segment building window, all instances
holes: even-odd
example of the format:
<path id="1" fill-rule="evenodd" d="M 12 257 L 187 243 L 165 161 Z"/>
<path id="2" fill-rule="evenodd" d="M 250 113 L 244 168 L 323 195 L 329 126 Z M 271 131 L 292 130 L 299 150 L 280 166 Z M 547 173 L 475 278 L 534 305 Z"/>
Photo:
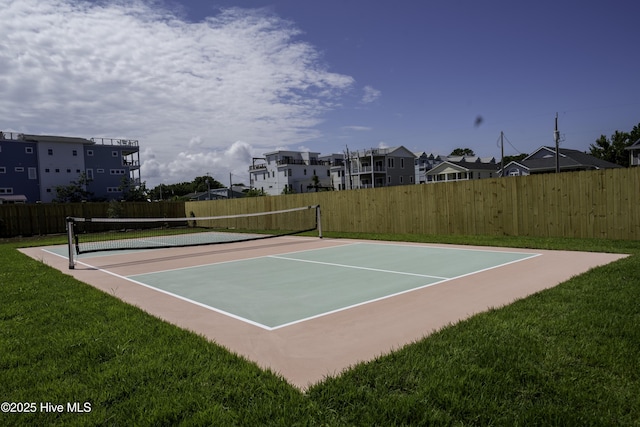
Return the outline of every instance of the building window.
<path id="1" fill-rule="evenodd" d="M 118 151 L 112 151 L 112 157 L 118 157 Z"/>
<path id="2" fill-rule="evenodd" d="M 307 171 L 305 168 L 304 170 L 304 174 L 306 177 L 307 173 Z"/>
<path id="3" fill-rule="evenodd" d="M 101 168 L 100 168 L 95 171 L 98 173 L 104 173 L 105 170 Z"/>
<path id="4" fill-rule="evenodd" d="M 78 154 L 77 150 L 73 149 L 75 150 L 72 150 L 72 156 L 77 156 Z"/>
<path id="5" fill-rule="evenodd" d="M 50 169 L 48 168 L 46 168 L 45 171 L 45 173 L 50 173 Z"/>
<path id="6" fill-rule="evenodd" d="M 0 188 L 0 194 L 13 194 L 13 188 Z"/>
<path id="7" fill-rule="evenodd" d="M 108 187 L 107 190 L 108 193 L 120 193 L 123 191 L 118 187 Z"/>
<path id="8" fill-rule="evenodd" d="M 394 158 L 387 158 L 388 162 L 386 163 L 388 163 L 387 167 L 390 168 L 394 168 Z"/>
<path id="9" fill-rule="evenodd" d="M 56 168 L 58 169 L 55 169 L 55 172 L 58 173 L 60 172 L 60 169 Z"/>
<path id="10" fill-rule="evenodd" d="M 35 167 L 29 167 L 28 170 L 28 179 L 33 180 L 37 179 L 37 171 Z"/>
<path id="11" fill-rule="evenodd" d="M 404 158 L 402 158 L 400 159 L 401 167 L 403 170 L 404 168 Z"/>
<path id="12" fill-rule="evenodd" d="M 93 169 L 86 169 L 86 178 L 89 180 L 93 180 Z"/>
<path id="13" fill-rule="evenodd" d="M 47 151 L 49 156 L 53 155 L 53 149 L 51 148 L 50 147 Z"/>
<path id="14" fill-rule="evenodd" d="M 25 153 L 28 154 L 33 154 L 33 147 L 25 147 Z"/>
<path id="15" fill-rule="evenodd" d="M 0 173 L 5 174 L 6 172 L 6 167 L 0 167 Z"/>
<path id="16" fill-rule="evenodd" d="M 17 172 L 24 172 L 24 167 L 15 167 L 14 171 Z"/>
<path id="17" fill-rule="evenodd" d="M 87 156 L 92 156 L 94 155 L 94 151 L 92 150 L 87 150 Z"/>
<path id="18" fill-rule="evenodd" d="M 400 176 L 399 179 L 399 183 L 402 184 L 403 184 L 403 176 Z"/>

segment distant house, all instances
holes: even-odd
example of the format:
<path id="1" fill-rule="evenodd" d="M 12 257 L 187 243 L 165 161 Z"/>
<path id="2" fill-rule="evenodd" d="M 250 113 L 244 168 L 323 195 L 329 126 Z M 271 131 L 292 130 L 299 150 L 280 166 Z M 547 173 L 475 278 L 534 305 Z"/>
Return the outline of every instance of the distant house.
<path id="1" fill-rule="evenodd" d="M 639 139 L 625 149 L 629 151 L 630 158 L 630 162 L 629 165 L 632 166 L 640 166 L 640 139 Z"/>
<path id="2" fill-rule="evenodd" d="M 251 188 L 261 190 L 270 195 L 277 195 L 285 193 L 304 193 L 330 189 L 334 189 L 336 185 L 333 180 L 338 176 L 339 166 L 343 160 L 343 154 L 334 154 L 322 157 L 316 152 L 305 152 L 282 150 L 266 153 L 264 158 L 254 158 L 249 170 Z"/>
<path id="3" fill-rule="evenodd" d="M 487 178 L 491 178 L 497 176 L 498 165 L 493 157 L 489 158 L 469 157 L 461 156 L 449 156 L 446 160 L 435 166 L 426 173 L 427 183 L 440 182 L 446 182 Z"/>
<path id="4" fill-rule="evenodd" d="M 0 132 L 0 195 L 5 201 L 22 202 L 51 202 L 57 198 L 56 188 L 77 182 L 83 174 L 88 181 L 85 190 L 92 193 L 95 200 L 103 200 L 120 199 L 124 196 L 123 181 L 133 188 L 141 185 L 140 174 L 139 145 L 137 140 L 102 138 L 87 139 L 78 137 L 72 137 Z"/>
<path id="5" fill-rule="evenodd" d="M 185 196 L 188 200 L 193 201 L 216 200 L 245 197 L 246 195 L 242 190 L 247 187 L 241 186 L 233 186 L 231 191 L 229 188 L 224 188 L 212 189 L 208 191 L 190 193 Z"/>
<path id="6" fill-rule="evenodd" d="M 556 170 L 556 152 L 555 147 L 543 146 L 538 149 L 522 160 L 518 161 L 513 161 L 504 166 L 504 173 L 500 170 L 498 176 L 524 176 L 533 174 L 555 172 Z M 561 172 L 569 171 L 590 170 L 617 168 L 621 168 L 621 166 L 598 158 L 577 150 L 561 148 L 559 151 L 558 165 Z"/>
<path id="7" fill-rule="evenodd" d="M 370 149 L 350 152 L 347 160 L 346 171 L 348 182 L 347 189 L 372 188 L 391 186 L 415 184 L 415 154 L 402 146 L 397 147 Z"/>
<path id="8" fill-rule="evenodd" d="M 427 153 L 423 151 L 414 153 L 415 157 L 415 183 L 422 184 L 427 182 L 427 172 L 431 170 L 432 168 L 446 160 L 446 157 L 441 157 L 440 155 L 436 155 L 432 153 Z"/>

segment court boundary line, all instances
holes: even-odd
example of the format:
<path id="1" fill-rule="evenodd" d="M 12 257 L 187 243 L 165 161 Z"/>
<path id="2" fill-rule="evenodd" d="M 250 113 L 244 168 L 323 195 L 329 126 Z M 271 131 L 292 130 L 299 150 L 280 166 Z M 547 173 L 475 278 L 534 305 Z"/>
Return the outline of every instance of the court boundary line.
<path id="1" fill-rule="evenodd" d="M 432 243 L 408 242 L 388 242 L 371 240 L 373 241 L 359 242 L 355 242 L 352 244 L 361 245 L 366 245 L 373 244 L 371 245 L 390 246 L 413 247 L 415 246 L 432 249 L 440 249 L 450 251 L 459 251 L 482 252 L 500 253 L 517 254 L 542 255 L 535 252 L 525 252 L 505 250 L 459 247 L 460 246 L 450 247 L 438 246 L 439 244 Z"/>
<path id="2" fill-rule="evenodd" d="M 443 277 L 424 274 L 415 273 L 380 269 L 369 267 L 363 267 L 359 266 L 342 264 L 319 261 L 298 259 L 294 258 L 285 257 L 276 255 L 268 255 L 263 257 L 280 259 L 284 260 L 317 264 L 340 267 L 346 268 L 355 269 L 365 270 L 378 272 L 413 276 L 438 279 L 444 280 L 449 278 Z"/>
<path id="3" fill-rule="evenodd" d="M 176 298 L 196 305 L 201 307 L 230 317 L 244 322 L 270 331 L 272 328 L 259 323 L 225 311 L 188 298 L 144 283 L 116 273 L 76 260 L 76 262 L 85 266 L 95 271 L 99 271 L 118 278 L 144 287 Z M 68 259 L 68 258 L 45 249 L 41 249 L 50 254 L 63 258 Z M 112 294 L 110 295 L 114 296 L 116 295 Z"/>
<path id="4" fill-rule="evenodd" d="M 413 288 L 386 295 L 370 300 L 364 301 L 359 303 L 333 310 L 306 318 L 273 327 L 271 330 L 275 330 L 325 316 L 372 303 L 395 297 L 401 295 L 431 287 L 440 284 L 455 280 L 497 268 L 538 257 L 542 255 L 541 253 L 536 254 L 534 253 L 527 257 L 517 260 L 512 261 L 461 275 L 443 279 L 438 281 Z M 306 262 L 303 260 L 293 260 L 298 261 Z M 516 254 L 520 252 L 512 252 Z M 435 278 L 437 276 L 430 276 Z"/>
<path id="5" fill-rule="evenodd" d="M 160 273 L 164 273 L 183 270 L 187 269 L 213 266 L 252 260 L 269 257 L 269 255 L 261 255 L 247 258 L 222 261 L 196 265 L 194 266 L 188 266 L 171 269 L 162 270 L 154 271 L 150 273 L 143 273 L 135 274 L 128 277 L 134 277 L 143 275 Z M 348 243 L 346 244 L 337 246 L 314 249 L 308 249 L 297 251 L 292 251 L 284 254 L 292 254 L 305 252 L 324 249 L 329 249 L 333 248 L 354 245 L 358 243 Z"/>
<path id="6" fill-rule="evenodd" d="M 520 259 L 510 261 L 460 275 L 451 277 L 442 277 L 377 269 L 328 263 L 317 261 L 302 260 L 271 255 L 260 256 L 243 259 L 195 266 L 134 275 L 124 278 L 133 282 L 138 283 L 138 281 L 128 278 L 164 272 L 178 271 L 185 269 L 219 265 L 235 262 L 255 260 L 265 258 L 280 258 L 286 261 L 292 261 L 331 265 L 346 268 L 369 270 L 395 274 L 437 279 L 435 282 L 422 285 L 401 291 L 342 307 L 274 326 L 268 326 L 237 315 L 230 316 L 238 320 L 241 320 L 269 331 L 274 331 L 286 327 L 311 320 L 379 301 L 395 297 L 407 293 L 424 289 L 433 286 L 462 278 L 515 263 L 531 259 L 543 255 L 538 253 L 496 251 L 491 251 L 495 253 L 503 253 L 522 254 L 527 256 Z M 226 311 L 200 303 L 197 304 L 203 307 L 208 308 L 222 314 L 227 314 Z M 318 249 L 329 249 L 339 247 L 348 246 L 348 244 L 338 246 Z M 309 249 L 309 250 L 289 252 L 296 253 L 312 251 L 317 249 Z M 142 284 L 153 289 L 158 289 L 150 285 Z M 193 301 L 185 297 L 180 298 L 186 301 Z M 170 295 L 174 295 L 170 292 L 160 290 Z M 464 250 L 466 249 L 449 248 L 455 250 Z M 410 248 L 413 245 L 405 245 Z M 483 252 L 480 248 L 478 251 Z"/>
<path id="7" fill-rule="evenodd" d="M 75 261 L 95 271 L 99 271 L 158 292 L 174 297 L 212 311 L 269 331 L 273 331 L 315 319 L 398 296 L 469 276 L 541 256 L 541 253 L 514 252 L 504 251 L 485 251 L 488 252 L 522 254 L 527 255 L 526 257 L 449 278 L 442 278 L 437 281 L 379 297 L 314 315 L 272 327 L 260 323 L 199 302 L 177 294 L 144 283 L 132 278 L 134 277 L 164 272 L 177 271 L 185 269 L 219 265 L 229 263 L 266 258 L 278 258 L 278 256 L 268 255 L 201 265 L 134 275 L 130 276 L 124 276 L 77 260 Z M 335 266 L 349 268 L 370 270 L 428 278 L 438 279 L 438 276 L 421 275 L 413 273 L 396 272 L 389 270 L 388 271 L 355 266 L 341 265 L 336 264 Z M 283 258 L 288 261 L 308 262 L 322 264 L 332 264 L 317 261 L 301 260 L 293 258 Z M 327 249 L 351 245 L 368 244 L 359 242 L 355 242 L 342 245 L 318 249 Z M 68 257 L 43 249 L 42 250 L 62 258 Z M 313 251 L 317 249 L 308 249 L 308 250 L 289 252 L 294 253 Z M 467 250 L 460 248 L 443 248 L 454 250 Z M 481 248 L 471 250 L 483 252 Z M 414 245 L 396 245 L 410 247 Z M 432 247 L 438 250 L 439 247 Z"/>

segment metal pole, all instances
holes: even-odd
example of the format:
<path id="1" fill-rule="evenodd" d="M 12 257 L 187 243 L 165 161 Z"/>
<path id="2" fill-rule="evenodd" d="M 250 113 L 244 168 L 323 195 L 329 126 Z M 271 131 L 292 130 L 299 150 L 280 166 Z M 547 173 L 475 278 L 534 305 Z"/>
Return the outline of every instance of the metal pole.
<path id="1" fill-rule="evenodd" d="M 318 233 L 318 237 L 320 238 L 324 237 L 322 235 L 321 214 L 320 205 L 316 205 L 316 218 Z"/>
<path id="2" fill-rule="evenodd" d="M 68 249 L 69 269 L 75 269 L 74 260 L 74 253 L 73 249 L 74 245 L 73 226 L 73 218 L 67 216 L 66 221 L 67 231 L 68 245 Z"/>

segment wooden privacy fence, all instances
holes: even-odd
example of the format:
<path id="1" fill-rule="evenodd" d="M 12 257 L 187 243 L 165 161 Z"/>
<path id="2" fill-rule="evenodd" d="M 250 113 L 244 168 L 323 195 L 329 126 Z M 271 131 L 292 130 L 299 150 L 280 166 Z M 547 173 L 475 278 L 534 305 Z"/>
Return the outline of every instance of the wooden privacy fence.
<path id="1" fill-rule="evenodd" d="M 323 218 L 323 231 L 416 234 L 493 235 L 625 239 L 640 239 L 640 168 L 629 168 L 476 180 L 355 190 L 186 203 L 185 210 L 197 216 L 207 216 L 286 209 L 306 205 L 321 204 Z"/>
<path id="2" fill-rule="evenodd" d="M 82 217 L 109 217 L 109 203 L 59 203 L 42 204 L 6 204 L 0 205 L 0 237 L 6 237 L 40 235 L 64 233 L 66 228 L 65 218 L 69 216 Z M 117 203 L 119 217 L 184 217 L 184 202 L 161 202 L 157 203 L 137 202 Z"/>
<path id="3" fill-rule="evenodd" d="M 494 235 L 626 239 L 640 239 L 640 167 L 632 168 L 512 177 L 355 190 L 194 202 L 121 203 L 120 217 L 163 217 L 214 216 L 288 209 L 303 206 L 321 204 L 324 231 L 378 233 L 419 234 Z M 108 217 L 109 203 L 79 203 L 75 204 L 48 204 L 0 205 L 0 237 L 64 233 L 66 216 L 93 217 Z"/>

